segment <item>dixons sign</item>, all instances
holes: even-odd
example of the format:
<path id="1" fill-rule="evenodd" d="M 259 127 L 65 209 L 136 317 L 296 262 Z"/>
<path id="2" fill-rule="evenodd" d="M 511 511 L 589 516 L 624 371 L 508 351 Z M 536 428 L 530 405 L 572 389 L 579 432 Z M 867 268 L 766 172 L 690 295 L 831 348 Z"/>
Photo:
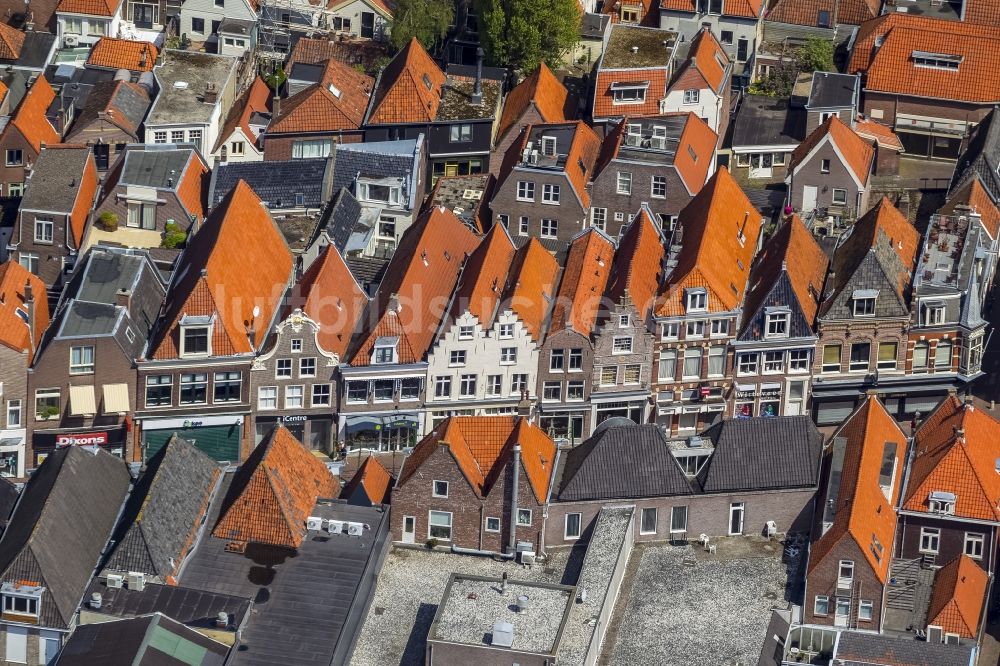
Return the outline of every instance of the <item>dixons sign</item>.
<path id="1" fill-rule="evenodd" d="M 89 433 L 65 434 L 56 435 L 55 442 L 56 447 L 62 447 L 76 445 L 86 446 L 101 445 L 108 445 L 108 434 L 104 432 Z"/>

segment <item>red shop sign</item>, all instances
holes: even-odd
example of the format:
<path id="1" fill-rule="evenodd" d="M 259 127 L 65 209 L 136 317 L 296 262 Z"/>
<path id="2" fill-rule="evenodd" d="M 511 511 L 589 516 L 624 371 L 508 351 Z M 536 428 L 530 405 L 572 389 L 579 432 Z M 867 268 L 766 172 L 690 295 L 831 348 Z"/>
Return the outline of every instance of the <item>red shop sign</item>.
<path id="1" fill-rule="evenodd" d="M 105 432 L 95 432 L 93 433 L 61 434 L 56 436 L 55 443 L 56 447 L 63 447 L 75 445 L 87 446 L 98 445 L 108 445 L 108 434 Z"/>

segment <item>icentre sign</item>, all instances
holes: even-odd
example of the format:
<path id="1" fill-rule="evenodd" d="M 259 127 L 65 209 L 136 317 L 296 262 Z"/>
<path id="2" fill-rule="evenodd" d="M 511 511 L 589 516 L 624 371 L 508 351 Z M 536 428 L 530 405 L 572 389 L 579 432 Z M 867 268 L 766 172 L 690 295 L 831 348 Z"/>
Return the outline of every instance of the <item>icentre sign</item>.
<path id="1" fill-rule="evenodd" d="M 108 436 L 106 432 L 97 432 L 95 433 L 65 434 L 57 435 L 55 443 L 57 447 L 62 447 L 76 445 L 86 446 L 91 445 L 106 445 L 108 442 Z"/>

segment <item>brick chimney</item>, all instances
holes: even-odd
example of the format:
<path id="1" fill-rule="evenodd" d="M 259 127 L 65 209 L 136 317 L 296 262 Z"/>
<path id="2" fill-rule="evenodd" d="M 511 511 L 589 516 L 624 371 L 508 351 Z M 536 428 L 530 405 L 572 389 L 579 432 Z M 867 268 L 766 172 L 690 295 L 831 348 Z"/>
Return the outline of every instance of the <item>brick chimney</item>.
<path id="1" fill-rule="evenodd" d="M 116 293 L 115 305 L 128 309 L 130 306 L 132 294 L 131 290 L 123 288 Z"/>

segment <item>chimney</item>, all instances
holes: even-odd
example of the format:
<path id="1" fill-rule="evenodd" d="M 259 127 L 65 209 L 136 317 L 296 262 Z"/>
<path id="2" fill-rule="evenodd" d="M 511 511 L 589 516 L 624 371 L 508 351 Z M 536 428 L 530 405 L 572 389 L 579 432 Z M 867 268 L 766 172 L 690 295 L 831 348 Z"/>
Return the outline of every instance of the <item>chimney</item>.
<path id="1" fill-rule="evenodd" d="M 29 343 L 33 352 L 35 345 L 36 322 L 35 307 L 35 302 L 33 294 L 33 288 L 30 281 L 26 281 L 24 290 L 26 311 L 28 318 L 28 323 L 30 335 L 30 339 Z"/>
<path id="2" fill-rule="evenodd" d="M 132 292 L 127 289 L 123 288 L 118 290 L 116 294 L 116 298 L 115 305 L 128 309 L 130 306 Z"/>
<path id="3" fill-rule="evenodd" d="M 144 46 L 140 54 L 139 65 L 139 69 L 146 69 L 147 63 L 148 53 L 147 55 L 148 47 Z"/>
<path id="4" fill-rule="evenodd" d="M 207 82 L 203 100 L 207 104 L 215 104 L 218 99 L 218 93 L 216 84 L 213 82 Z"/>
<path id="5" fill-rule="evenodd" d="M 472 104 L 482 104 L 483 100 L 482 92 L 481 88 L 484 51 L 482 47 L 478 47 L 476 53 L 476 74 L 474 91 L 472 97 Z"/>
<path id="6" fill-rule="evenodd" d="M 526 418 L 530 417 L 531 411 L 531 403 L 529 399 L 527 389 L 521 390 L 521 398 L 517 406 L 517 416 Z"/>
<path id="7" fill-rule="evenodd" d="M 275 119 L 280 115 L 280 104 L 281 100 L 276 92 L 272 100 L 272 113 L 271 117 Z"/>

